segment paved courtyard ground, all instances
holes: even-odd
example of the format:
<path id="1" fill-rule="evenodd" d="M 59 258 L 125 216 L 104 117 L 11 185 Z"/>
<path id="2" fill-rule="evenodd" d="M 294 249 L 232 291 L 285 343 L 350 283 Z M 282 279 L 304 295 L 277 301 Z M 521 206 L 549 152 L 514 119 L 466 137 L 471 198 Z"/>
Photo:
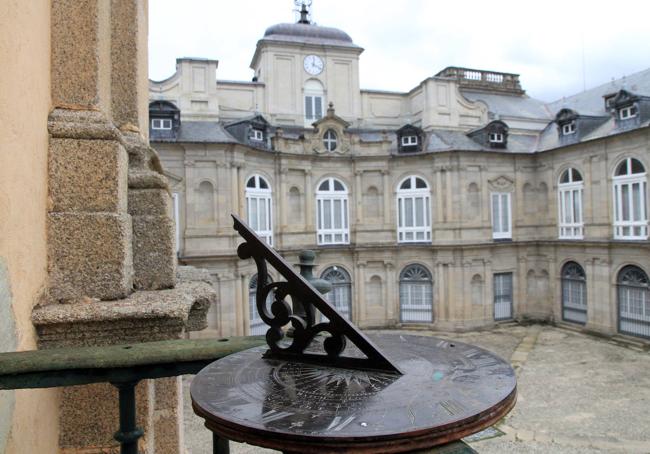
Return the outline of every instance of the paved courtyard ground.
<path id="1" fill-rule="evenodd" d="M 499 326 L 489 331 L 466 333 L 412 332 L 408 334 L 432 335 L 478 345 L 510 360 L 518 375 L 518 401 L 513 411 L 496 426 L 503 435 L 470 443 L 480 454 L 523 453 L 650 453 L 650 353 L 634 346 L 624 346 L 609 340 L 590 336 L 566 329 L 539 325 L 524 326 L 512 324 Z M 193 414 L 189 400 L 189 385 L 192 377 L 185 377 L 185 436 L 189 454 L 211 454 L 211 433 L 203 427 L 203 421 Z M 232 454 L 258 454 L 276 452 L 246 445 L 232 443 Z"/>

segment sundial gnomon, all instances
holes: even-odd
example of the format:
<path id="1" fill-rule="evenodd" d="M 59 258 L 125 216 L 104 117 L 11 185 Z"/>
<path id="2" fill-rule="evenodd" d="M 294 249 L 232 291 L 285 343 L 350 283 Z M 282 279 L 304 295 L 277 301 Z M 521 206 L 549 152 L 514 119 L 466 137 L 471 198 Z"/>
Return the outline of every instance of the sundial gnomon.
<path id="1" fill-rule="evenodd" d="M 247 241 L 237 250 L 241 258 L 254 258 L 258 268 L 258 283 L 264 290 L 258 289 L 257 301 L 261 316 L 270 327 L 266 337 L 270 347 L 260 347 L 229 356 L 213 363 L 194 378 L 191 393 L 195 412 L 206 419 L 206 426 L 222 437 L 291 452 L 396 452 L 406 452 L 452 441 L 492 425 L 514 406 L 516 395 L 516 378 L 509 364 L 493 354 L 477 347 L 432 337 L 404 335 L 377 335 L 369 338 L 344 319 L 274 251 L 265 244 L 236 216 L 235 227 Z M 291 314 L 291 307 L 282 301 L 287 295 L 311 303 L 329 319 L 327 323 L 311 324 Z M 288 281 L 266 284 L 266 260 Z M 282 327 L 290 322 L 296 328 L 297 338 L 283 339 Z M 274 290 L 275 298 L 271 311 L 266 310 L 266 294 Z"/>

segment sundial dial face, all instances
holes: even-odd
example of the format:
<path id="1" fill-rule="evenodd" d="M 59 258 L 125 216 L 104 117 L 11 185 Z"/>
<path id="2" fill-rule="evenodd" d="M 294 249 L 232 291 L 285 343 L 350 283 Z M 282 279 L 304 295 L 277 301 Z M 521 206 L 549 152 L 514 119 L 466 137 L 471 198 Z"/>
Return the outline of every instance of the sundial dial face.
<path id="1" fill-rule="evenodd" d="M 265 346 L 238 353 L 214 362 L 195 377 L 190 390 L 195 411 L 206 420 L 206 427 L 226 438 L 290 452 L 334 452 L 352 448 L 357 452 L 403 452 L 449 442 L 492 425 L 513 407 L 516 396 L 516 380 L 513 370 L 508 363 L 491 353 L 477 347 L 431 337 L 402 335 L 384 335 L 370 338 L 390 360 L 396 363 L 404 375 L 378 371 L 346 369 L 282 359 L 263 358 Z"/>

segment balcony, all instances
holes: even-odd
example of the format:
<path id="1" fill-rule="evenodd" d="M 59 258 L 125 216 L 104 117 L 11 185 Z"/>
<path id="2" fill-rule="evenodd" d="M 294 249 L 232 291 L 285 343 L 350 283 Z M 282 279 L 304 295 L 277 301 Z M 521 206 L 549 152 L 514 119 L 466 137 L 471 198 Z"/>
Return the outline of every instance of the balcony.
<path id="1" fill-rule="evenodd" d="M 504 93 L 516 95 L 522 95 L 526 93 L 521 87 L 518 74 L 506 73 L 459 67 L 447 67 L 435 75 L 435 77 L 453 79 L 457 81 L 460 87 L 470 89 L 487 91 Z"/>

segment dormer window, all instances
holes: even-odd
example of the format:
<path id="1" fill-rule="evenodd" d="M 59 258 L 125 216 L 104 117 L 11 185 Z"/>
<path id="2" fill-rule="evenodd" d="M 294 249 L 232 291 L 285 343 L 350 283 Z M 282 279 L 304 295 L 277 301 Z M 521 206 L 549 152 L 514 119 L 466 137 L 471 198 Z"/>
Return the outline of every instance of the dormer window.
<path id="1" fill-rule="evenodd" d="M 569 135 L 577 133 L 576 132 L 576 124 L 575 120 L 570 122 L 562 125 L 562 134 L 565 136 Z"/>
<path id="2" fill-rule="evenodd" d="M 418 139 L 416 135 L 407 135 L 409 136 L 404 136 L 401 138 L 401 142 L 402 146 L 416 146 L 418 143 Z"/>
<path id="3" fill-rule="evenodd" d="M 418 127 L 407 123 L 396 131 L 396 135 L 398 152 L 406 152 L 410 153 L 422 151 L 424 132 Z"/>
<path id="4" fill-rule="evenodd" d="M 262 130 L 256 129 L 252 129 L 250 135 L 250 139 L 252 140 L 259 141 L 263 141 L 264 139 L 264 134 Z"/>
<path id="5" fill-rule="evenodd" d="M 631 106 L 624 107 L 619 110 L 619 119 L 624 120 L 636 117 L 638 114 L 638 109 L 635 105 L 631 105 Z"/>
<path id="6" fill-rule="evenodd" d="M 170 119 L 164 119 L 154 118 L 152 119 L 151 120 L 151 128 L 155 130 L 171 130 L 172 128 L 172 120 Z"/>
<path id="7" fill-rule="evenodd" d="M 504 135 L 501 133 L 490 133 L 489 136 L 489 142 L 492 143 L 499 143 L 499 144 L 504 142 Z"/>

